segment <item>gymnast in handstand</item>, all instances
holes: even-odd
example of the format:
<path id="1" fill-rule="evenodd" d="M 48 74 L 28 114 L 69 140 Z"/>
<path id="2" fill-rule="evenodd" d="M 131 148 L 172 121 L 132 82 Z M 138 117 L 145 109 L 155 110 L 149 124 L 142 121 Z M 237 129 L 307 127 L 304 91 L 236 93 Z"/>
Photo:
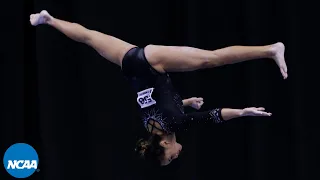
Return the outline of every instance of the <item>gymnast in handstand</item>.
<path id="1" fill-rule="evenodd" d="M 151 162 L 161 165 L 167 165 L 173 160 L 177 158 L 182 148 L 181 144 L 177 143 L 175 133 L 182 130 L 186 130 L 192 126 L 201 123 L 221 123 L 236 118 L 246 116 L 271 116 L 271 113 L 265 112 L 263 107 L 257 108 L 254 107 L 241 109 L 221 108 L 214 108 L 208 111 L 189 113 L 184 112 L 184 106 L 190 106 L 199 110 L 203 103 L 203 98 L 191 98 L 182 100 L 180 96 L 173 87 L 168 73 L 173 72 L 184 72 L 216 67 L 224 65 L 263 58 L 272 60 L 277 64 L 284 79 L 288 78 L 286 63 L 284 57 L 285 48 L 284 44 L 280 42 L 268 45 L 260 46 L 233 46 L 211 51 L 191 47 L 154 45 L 149 45 L 145 47 L 139 47 L 109 35 L 93 30 L 88 29 L 79 24 L 57 19 L 44 10 L 39 13 L 30 15 L 30 23 L 34 26 L 45 24 L 50 26 L 56 29 L 75 41 L 86 44 L 94 49 L 103 57 L 113 63 L 121 67 L 123 73 L 127 78 L 132 87 L 137 94 L 137 102 L 140 107 L 141 114 L 141 118 L 146 129 L 150 134 L 150 138 L 146 140 L 140 139 L 137 144 L 136 151 L 143 157 Z"/>

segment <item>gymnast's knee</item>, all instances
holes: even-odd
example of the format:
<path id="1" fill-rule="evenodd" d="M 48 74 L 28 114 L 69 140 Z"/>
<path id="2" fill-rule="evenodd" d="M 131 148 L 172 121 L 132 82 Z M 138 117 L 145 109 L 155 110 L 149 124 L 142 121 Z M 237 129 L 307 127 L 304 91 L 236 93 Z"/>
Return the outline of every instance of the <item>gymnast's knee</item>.
<path id="1" fill-rule="evenodd" d="M 195 67 L 197 69 L 202 69 L 211 68 L 213 66 L 212 63 L 211 63 L 209 58 L 202 58 L 204 59 L 194 60 L 198 62 L 194 63 L 196 64 Z"/>
<path id="2" fill-rule="evenodd" d="M 201 57 L 197 63 L 198 63 L 199 68 L 203 69 L 208 68 L 212 68 L 217 67 L 222 65 L 222 62 L 221 61 L 215 53 L 210 51 L 211 52 L 206 52 L 206 54 L 202 57 Z"/>
<path id="3" fill-rule="evenodd" d="M 82 38 L 81 36 L 81 42 L 87 44 L 87 45 L 91 45 L 93 42 L 95 37 L 99 34 L 101 33 L 99 32 L 94 30 L 86 29 L 85 33 L 84 31 Z"/>

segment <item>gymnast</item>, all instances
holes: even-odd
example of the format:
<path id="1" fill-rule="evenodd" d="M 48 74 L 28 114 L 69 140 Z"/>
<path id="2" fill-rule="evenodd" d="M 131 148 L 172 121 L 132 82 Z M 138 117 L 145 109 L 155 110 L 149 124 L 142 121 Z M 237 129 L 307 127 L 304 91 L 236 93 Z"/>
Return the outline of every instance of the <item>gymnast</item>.
<path id="1" fill-rule="evenodd" d="M 184 72 L 216 67 L 256 59 L 268 59 L 272 60 L 277 64 L 284 79 L 288 78 L 286 63 L 284 57 L 285 48 L 284 44 L 280 42 L 262 46 L 233 46 L 211 51 L 190 47 L 155 45 L 148 45 L 142 48 L 136 46 L 112 36 L 101 33 L 97 31 L 88 29 L 77 23 L 73 23 L 58 19 L 50 15 L 47 11 L 44 10 L 39 13 L 30 15 L 30 23 L 34 26 L 45 24 L 50 26 L 56 29 L 75 41 L 86 44 L 94 49 L 103 57 L 113 63 L 121 67 L 122 72 L 137 94 L 137 103 L 140 107 L 141 116 L 144 126 L 150 135 L 149 139 L 142 139 L 137 142 L 136 152 L 142 157 L 150 162 L 155 163 L 162 166 L 170 164 L 170 162 L 178 157 L 182 148 L 181 144 L 177 143 L 175 134 L 179 131 L 184 131 L 195 125 L 202 123 L 221 123 L 235 118 L 247 116 L 271 116 L 271 113 L 267 112 L 261 107 L 257 108 L 253 107 L 241 109 L 221 108 L 214 108 L 208 111 L 188 113 L 184 113 L 184 106 L 190 106 L 196 109 L 200 109 L 203 103 L 203 99 L 195 97 L 183 100 L 173 87 L 170 77 L 168 73 L 173 72 Z"/>

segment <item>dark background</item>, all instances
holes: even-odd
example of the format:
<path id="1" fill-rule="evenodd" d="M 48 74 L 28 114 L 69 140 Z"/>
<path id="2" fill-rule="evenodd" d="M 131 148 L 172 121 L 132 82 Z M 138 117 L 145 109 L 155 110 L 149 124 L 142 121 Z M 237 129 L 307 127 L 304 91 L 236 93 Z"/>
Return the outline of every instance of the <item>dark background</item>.
<path id="1" fill-rule="evenodd" d="M 128 1 L 97 1 L 30 0 L 28 1 L 7 1 L 1 7 L 1 57 L 0 78 L 1 88 L 0 105 L 1 155 L 11 145 L 18 142 L 25 142 L 34 146 L 40 155 L 40 172 L 35 173 L 30 179 L 60 180 L 65 179 L 155 179 L 224 179 L 268 180 L 273 179 L 316 179 L 318 167 L 317 147 L 319 143 L 317 134 L 316 111 L 310 111 L 311 104 L 307 103 L 307 95 L 311 95 L 313 102 L 317 102 L 311 88 L 306 85 L 311 76 L 307 76 L 307 70 L 314 66 L 318 58 L 309 52 L 317 52 L 316 41 L 317 9 L 306 1 L 272 0 L 232 0 L 216 1 L 194 0 Z M 146 166 L 134 156 L 133 151 L 136 140 L 144 135 L 144 130 L 137 114 L 134 96 L 122 75 L 119 68 L 100 57 L 93 49 L 70 40 L 56 30 L 47 26 L 33 27 L 29 25 L 29 15 L 45 9 L 57 18 L 79 23 L 85 26 L 117 37 L 142 47 L 148 44 L 183 45 L 213 50 L 231 45 L 262 45 L 282 41 L 286 46 L 286 58 L 290 77 L 284 81 L 274 61 L 264 59 L 213 69 L 172 75 L 176 87 L 183 97 L 201 96 L 205 99 L 204 110 L 215 107 L 244 108 L 250 106 L 263 106 L 274 115 L 269 118 L 243 118 L 221 125 L 198 127 L 184 134 L 178 134 L 178 138 L 183 142 L 185 152 L 180 160 L 165 168 L 155 169 Z M 13 179 L 1 167 L 0 179 Z M 317 71 L 313 71 L 312 77 L 317 76 Z M 312 83 L 317 86 L 317 79 Z"/>

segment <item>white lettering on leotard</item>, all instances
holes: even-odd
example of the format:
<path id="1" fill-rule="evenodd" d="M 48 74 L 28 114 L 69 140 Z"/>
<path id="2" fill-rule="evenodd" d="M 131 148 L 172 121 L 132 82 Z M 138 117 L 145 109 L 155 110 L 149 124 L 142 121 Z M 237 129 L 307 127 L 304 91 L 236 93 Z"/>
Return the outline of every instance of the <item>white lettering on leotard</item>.
<path id="1" fill-rule="evenodd" d="M 147 89 L 146 89 L 137 93 L 138 94 L 137 101 L 141 108 L 145 108 L 153 105 L 157 103 L 156 102 L 152 97 L 152 95 L 154 88 L 149 88 Z"/>

